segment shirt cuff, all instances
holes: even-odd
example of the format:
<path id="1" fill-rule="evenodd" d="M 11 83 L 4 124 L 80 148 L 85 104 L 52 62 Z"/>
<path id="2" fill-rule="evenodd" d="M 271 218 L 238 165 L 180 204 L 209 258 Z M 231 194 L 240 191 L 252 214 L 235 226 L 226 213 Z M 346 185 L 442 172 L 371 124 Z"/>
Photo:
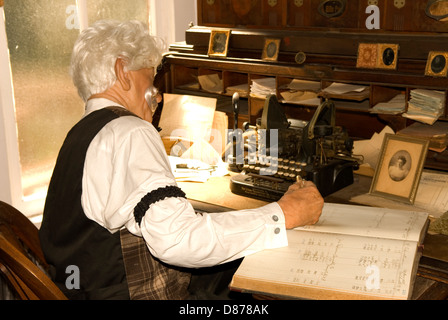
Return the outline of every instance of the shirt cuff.
<path id="1" fill-rule="evenodd" d="M 285 224 L 285 217 L 283 212 L 281 208 L 277 202 L 274 202 L 262 207 L 263 212 L 267 212 L 265 214 L 266 237 L 265 238 L 264 249 L 274 249 L 288 246 L 287 230 Z"/>

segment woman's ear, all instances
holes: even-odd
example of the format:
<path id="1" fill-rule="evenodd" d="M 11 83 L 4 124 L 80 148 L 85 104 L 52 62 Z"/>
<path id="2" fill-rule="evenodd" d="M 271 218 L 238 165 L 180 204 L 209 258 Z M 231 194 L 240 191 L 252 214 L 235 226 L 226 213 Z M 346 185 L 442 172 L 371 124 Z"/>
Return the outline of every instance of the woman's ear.
<path id="1" fill-rule="evenodd" d="M 126 70 L 125 62 L 123 59 L 119 58 L 116 60 L 115 67 L 115 72 L 117 80 L 125 91 L 126 91 L 130 90 L 131 86 L 131 82 L 129 78 L 128 73 Z"/>

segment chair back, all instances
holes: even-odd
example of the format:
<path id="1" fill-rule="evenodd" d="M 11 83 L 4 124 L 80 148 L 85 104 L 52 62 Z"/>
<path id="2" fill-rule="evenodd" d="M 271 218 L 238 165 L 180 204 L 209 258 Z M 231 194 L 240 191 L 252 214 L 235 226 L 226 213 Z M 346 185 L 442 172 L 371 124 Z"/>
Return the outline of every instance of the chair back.
<path id="1" fill-rule="evenodd" d="M 40 246 L 37 227 L 25 216 L 19 211 L 7 203 L 0 201 L 0 273 L 7 282 L 16 295 L 17 298 L 25 300 L 66 300 L 67 298 L 47 275 L 48 265 L 45 260 L 43 252 Z"/>

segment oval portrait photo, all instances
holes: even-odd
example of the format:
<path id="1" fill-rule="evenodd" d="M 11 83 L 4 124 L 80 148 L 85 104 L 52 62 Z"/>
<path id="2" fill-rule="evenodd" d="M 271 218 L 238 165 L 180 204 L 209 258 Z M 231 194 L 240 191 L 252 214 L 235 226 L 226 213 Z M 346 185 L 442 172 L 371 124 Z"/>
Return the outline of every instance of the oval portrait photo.
<path id="1" fill-rule="evenodd" d="M 404 180 L 408 175 L 412 166 L 412 160 L 409 152 L 404 150 L 400 150 L 394 154 L 389 163 L 389 168 L 388 166 L 389 174 L 390 178 L 394 181 L 399 182 Z"/>

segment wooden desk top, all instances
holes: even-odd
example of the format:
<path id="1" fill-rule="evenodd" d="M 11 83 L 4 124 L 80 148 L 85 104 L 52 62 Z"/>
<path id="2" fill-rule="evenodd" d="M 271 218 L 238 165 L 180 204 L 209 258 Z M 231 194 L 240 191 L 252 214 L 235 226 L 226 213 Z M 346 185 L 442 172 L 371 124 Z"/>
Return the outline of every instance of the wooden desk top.
<path id="1" fill-rule="evenodd" d="M 414 288 L 413 299 L 448 299 L 448 237 L 443 235 L 435 235 L 427 234 L 425 239 L 423 252 Z M 267 204 L 269 202 L 254 199 L 234 194 L 230 190 L 230 179 L 234 172 L 227 176 L 210 178 L 206 183 L 186 182 L 178 182 L 179 187 L 186 193 L 188 199 L 204 203 L 222 207 L 223 210 L 230 209 L 236 210 L 257 208 Z M 349 203 L 354 204 L 349 200 L 355 196 L 368 193 L 371 182 L 371 178 L 365 176 L 355 175 L 355 179 L 354 184 L 343 189 L 325 198 L 325 201 L 329 203 Z"/>
<path id="2" fill-rule="evenodd" d="M 255 199 L 234 194 L 230 190 L 230 178 L 236 173 L 230 173 L 229 175 L 222 177 L 218 177 L 210 178 L 206 183 L 188 182 L 178 182 L 179 187 L 184 191 L 189 199 L 215 204 L 237 210 L 242 209 L 248 209 L 257 208 L 268 203 L 268 202 Z M 354 196 L 368 193 L 372 178 L 365 176 L 355 175 L 355 179 L 354 184 L 326 197 L 324 201 L 331 203 L 350 203 L 350 199 Z"/>
<path id="3" fill-rule="evenodd" d="M 230 172 L 230 175 L 222 177 L 214 177 L 209 179 L 206 183 L 188 182 L 178 182 L 178 186 L 186 193 L 188 199 L 214 204 L 236 210 L 257 208 L 267 204 L 267 202 L 246 197 L 234 194 L 230 190 L 230 177 L 235 174 Z"/>

